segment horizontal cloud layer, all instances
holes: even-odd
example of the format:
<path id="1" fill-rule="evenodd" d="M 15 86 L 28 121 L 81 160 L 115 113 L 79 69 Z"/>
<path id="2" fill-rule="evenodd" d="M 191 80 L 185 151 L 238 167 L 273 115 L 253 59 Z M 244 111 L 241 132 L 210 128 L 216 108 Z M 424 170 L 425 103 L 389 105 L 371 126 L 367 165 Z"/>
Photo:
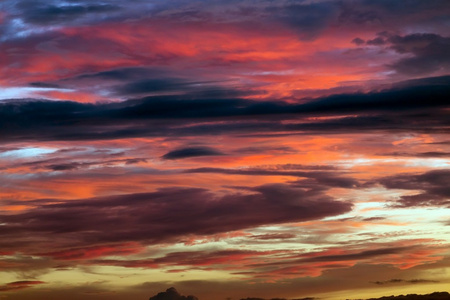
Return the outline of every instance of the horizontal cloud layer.
<path id="1" fill-rule="evenodd" d="M 283 132 L 326 132 L 333 133 L 367 130 L 400 130 L 445 132 L 449 127 L 447 109 L 450 90 L 448 83 L 450 77 L 442 77 L 439 84 L 426 84 L 422 86 L 407 87 L 363 94 L 336 95 L 312 100 L 299 104 L 292 104 L 280 101 L 272 101 L 258 102 L 236 98 L 232 99 L 191 99 L 186 96 L 149 97 L 117 103 L 103 104 L 87 104 L 65 101 L 47 101 L 30 99 L 2 101 L 0 105 L 0 132 L 5 140 L 15 141 L 38 140 L 73 140 L 110 139 L 151 136 L 183 136 L 208 135 L 222 133 Z M 334 118 L 312 122 L 307 118 L 313 116 L 334 116 Z M 294 120 L 290 125 L 280 120 Z M 203 124 L 198 125 L 198 120 L 203 120 Z"/>
<path id="2" fill-rule="evenodd" d="M 336 201 L 323 193 L 322 189 L 307 189 L 285 184 L 268 184 L 248 189 L 252 192 L 247 194 L 237 193 L 219 196 L 205 189 L 191 188 L 165 188 L 153 193 L 143 193 L 61 202 L 56 199 L 44 200 L 40 202 L 32 202 L 36 207 L 17 214 L 0 216 L 4 224 L 0 228 L 1 235 L 8 238 L 4 249 L 18 250 L 17 246 L 44 245 L 51 241 L 61 241 L 62 248 L 68 238 L 74 243 L 84 245 L 138 241 L 144 244 L 151 244 L 181 240 L 188 235 L 208 235 L 264 225 L 306 221 L 340 214 L 350 211 L 353 206 L 349 203 Z"/>

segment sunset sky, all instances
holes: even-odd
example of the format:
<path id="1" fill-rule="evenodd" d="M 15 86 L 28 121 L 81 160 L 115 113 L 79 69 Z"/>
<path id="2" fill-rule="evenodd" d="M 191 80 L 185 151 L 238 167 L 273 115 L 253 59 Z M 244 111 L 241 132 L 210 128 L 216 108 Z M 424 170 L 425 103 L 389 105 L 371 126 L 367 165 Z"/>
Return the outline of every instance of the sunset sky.
<path id="1" fill-rule="evenodd" d="M 237 299 L 249 297 L 342 299 L 440 291 L 450 291 L 450 1 L 446 0 L 128 0 L 1 0 L 0 9 L 0 300 L 97 300 L 144 300 L 172 286 L 184 295 L 195 295 L 201 300 Z"/>

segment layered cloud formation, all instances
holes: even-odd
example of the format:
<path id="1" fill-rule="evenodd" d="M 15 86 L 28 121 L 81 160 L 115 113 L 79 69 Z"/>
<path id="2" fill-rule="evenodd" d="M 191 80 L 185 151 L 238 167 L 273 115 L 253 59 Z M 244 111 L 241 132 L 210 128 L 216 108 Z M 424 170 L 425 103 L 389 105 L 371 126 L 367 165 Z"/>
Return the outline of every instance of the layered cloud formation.
<path id="1" fill-rule="evenodd" d="M 5 278 L 0 290 L 12 299 L 121 299 L 144 298 L 174 285 L 202 299 L 244 298 L 251 294 L 258 298 L 339 298 L 345 289 L 347 298 L 371 298 L 386 293 L 428 293 L 448 286 L 449 251 L 449 138 L 450 56 L 448 27 L 449 1 L 332 1 L 183 1 L 75 1 L 7 0 L 0 2 L 0 278 Z M 191 299 L 170 289 L 156 299 Z"/>

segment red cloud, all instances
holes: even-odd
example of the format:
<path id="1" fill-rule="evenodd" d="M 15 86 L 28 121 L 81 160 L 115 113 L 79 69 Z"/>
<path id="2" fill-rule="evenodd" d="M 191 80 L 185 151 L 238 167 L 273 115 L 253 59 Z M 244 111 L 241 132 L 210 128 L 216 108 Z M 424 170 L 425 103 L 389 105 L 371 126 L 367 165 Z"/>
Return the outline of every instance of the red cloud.
<path id="1" fill-rule="evenodd" d="M 144 247 L 137 243 L 130 242 L 130 243 L 121 244 L 117 245 L 109 245 L 78 248 L 69 249 L 60 251 L 43 253 L 36 255 L 43 256 L 48 256 L 58 260 L 76 260 L 91 259 L 99 257 L 116 255 L 119 256 L 124 256 L 138 253 L 143 251 Z"/>
<path id="2" fill-rule="evenodd" d="M 5 284 L 7 285 L 0 286 L 0 291 L 10 291 L 22 289 L 34 286 L 35 285 L 43 284 L 46 282 L 40 281 L 15 281 L 17 282 L 12 282 Z"/>

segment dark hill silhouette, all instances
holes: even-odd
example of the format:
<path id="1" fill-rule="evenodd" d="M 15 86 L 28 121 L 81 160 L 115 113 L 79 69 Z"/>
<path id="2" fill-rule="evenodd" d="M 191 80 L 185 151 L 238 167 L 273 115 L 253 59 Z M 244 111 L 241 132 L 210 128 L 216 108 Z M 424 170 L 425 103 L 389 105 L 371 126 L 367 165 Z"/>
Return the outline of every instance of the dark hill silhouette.
<path id="1" fill-rule="evenodd" d="M 449 300 L 450 298 L 450 294 L 447 292 L 434 292 L 434 293 L 422 295 L 414 294 L 403 295 L 395 296 L 385 296 L 378 298 L 371 298 L 366 300 Z"/>
<path id="2" fill-rule="evenodd" d="M 149 300 L 200 300 L 196 297 L 191 295 L 187 296 L 183 296 L 180 294 L 178 292 L 174 287 L 172 287 L 163 292 L 161 292 L 154 296 L 149 298 Z"/>
<path id="3" fill-rule="evenodd" d="M 370 298 L 365 300 L 450 300 L 450 294 L 447 292 L 432 292 L 434 293 L 421 295 L 415 294 L 402 295 L 394 296 L 385 296 L 378 298 Z M 149 300 L 200 300 L 196 297 L 191 295 L 187 296 L 182 296 L 175 288 L 171 287 L 164 292 L 161 292 L 154 296 L 149 298 Z M 284 298 L 273 298 L 269 299 L 250 297 L 245 298 L 241 298 L 240 300 L 289 300 Z M 320 298 L 306 297 L 308 298 L 294 299 L 290 300 L 314 300 Z M 347 298 L 347 300 L 364 300 L 362 299 L 355 299 Z"/>
<path id="4" fill-rule="evenodd" d="M 450 300 L 450 294 L 447 292 L 434 292 L 434 293 L 422 295 L 413 294 L 394 296 L 385 296 L 378 298 L 370 298 L 365 300 L 449 300 Z M 246 298 L 242 298 L 239 300 L 268 300 L 270 299 L 259 298 L 250 297 Z M 315 298 L 307 297 L 309 298 L 295 299 L 290 299 L 293 300 L 309 300 L 318 299 L 320 298 Z M 289 299 L 273 298 L 271 300 L 287 300 Z M 363 300 L 365 299 L 346 299 L 349 300 Z"/>

